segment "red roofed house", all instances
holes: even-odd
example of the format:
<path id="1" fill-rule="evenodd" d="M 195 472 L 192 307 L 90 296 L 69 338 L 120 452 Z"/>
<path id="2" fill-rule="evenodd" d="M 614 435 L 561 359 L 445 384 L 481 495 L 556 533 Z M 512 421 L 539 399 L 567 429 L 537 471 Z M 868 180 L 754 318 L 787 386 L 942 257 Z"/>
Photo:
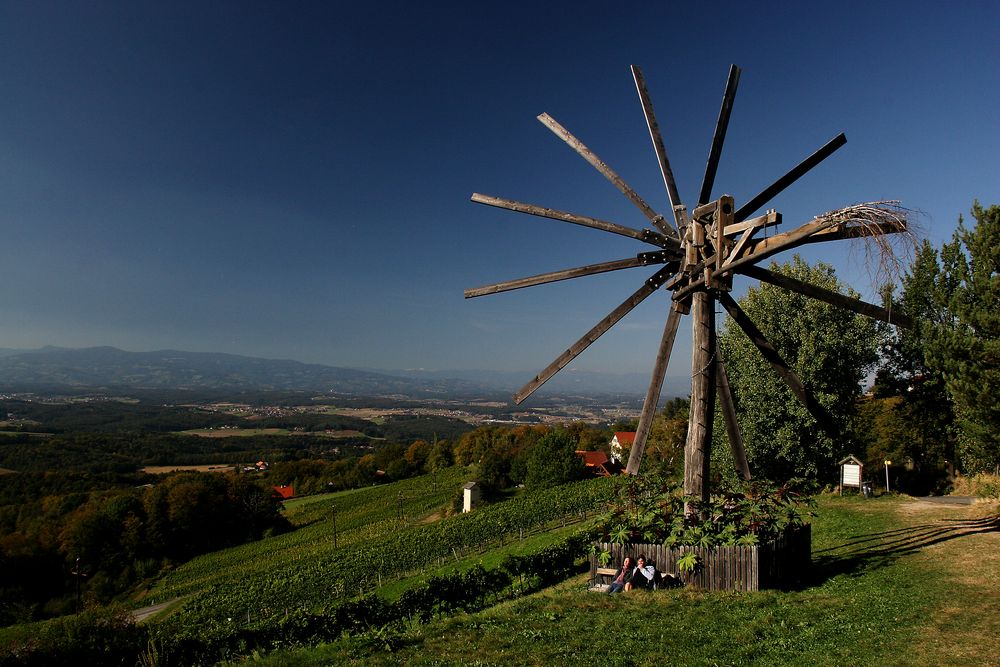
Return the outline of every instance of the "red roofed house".
<path id="1" fill-rule="evenodd" d="M 610 461 L 606 453 L 599 451 L 594 451 L 576 450 L 576 455 L 580 457 L 588 470 L 598 476 L 604 477 L 613 475 L 620 471 L 621 466 L 615 464 Z"/>
<path id="2" fill-rule="evenodd" d="M 636 432 L 616 432 L 613 437 L 610 444 L 610 448 L 612 460 L 623 465 L 625 464 L 625 458 L 635 440 Z"/>
<path id="3" fill-rule="evenodd" d="M 288 485 L 273 486 L 272 497 L 282 500 L 288 499 L 294 497 L 294 490 L 292 486 Z"/>

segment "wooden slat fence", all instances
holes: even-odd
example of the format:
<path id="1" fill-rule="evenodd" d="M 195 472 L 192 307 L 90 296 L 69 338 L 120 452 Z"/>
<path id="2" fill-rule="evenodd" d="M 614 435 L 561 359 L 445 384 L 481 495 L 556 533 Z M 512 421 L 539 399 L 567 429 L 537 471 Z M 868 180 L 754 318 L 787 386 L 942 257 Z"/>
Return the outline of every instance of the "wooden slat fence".
<path id="1" fill-rule="evenodd" d="M 726 590 L 753 591 L 780 586 L 798 580 L 809 566 L 811 547 L 811 527 L 807 525 L 771 541 L 754 546 L 722 546 L 710 548 L 692 547 L 667 548 L 663 545 L 596 543 L 597 551 L 609 551 L 612 555 L 607 567 L 618 567 L 626 554 L 634 559 L 641 554 L 654 563 L 658 572 L 675 575 L 687 585 L 706 590 Z M 700 566 L 695 572 L 680 572 L 676 562 L 690 551 L 697 555 Z M 603 583 L 597 573 L 600 564 L 596 555 L 590 555 L 591 584 Z"/>

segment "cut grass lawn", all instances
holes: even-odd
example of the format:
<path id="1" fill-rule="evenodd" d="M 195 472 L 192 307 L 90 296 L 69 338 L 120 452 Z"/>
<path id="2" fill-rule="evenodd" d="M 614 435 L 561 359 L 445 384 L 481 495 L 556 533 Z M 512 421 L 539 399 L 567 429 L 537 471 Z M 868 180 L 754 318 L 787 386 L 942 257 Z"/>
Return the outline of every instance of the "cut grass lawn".
<path id="1" fill-rule="evenodd" d="M 706 593 L 684 590 L 609 596 L 586 592 L 585 574 L 548 590 L 480 612 L 430 623 L 401 634 L 350 638 L 329 645 L 268 655 L 259 662 L 270 665 L 372 664 L 450 665 L 454 664 L 777 665 L 1000 665 L 1000 519 L 997 502 L 966 506 L 941 506 L 901 497 L 875 499 L 821 497 L 813 531 L 813 577 L 799 590 L 750 593 Z"/>

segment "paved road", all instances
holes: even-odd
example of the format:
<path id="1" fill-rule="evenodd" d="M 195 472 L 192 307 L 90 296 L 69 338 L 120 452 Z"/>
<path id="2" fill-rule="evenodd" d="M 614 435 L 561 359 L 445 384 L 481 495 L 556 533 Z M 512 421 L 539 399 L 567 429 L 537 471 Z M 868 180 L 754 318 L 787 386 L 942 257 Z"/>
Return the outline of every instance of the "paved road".
<path id="1" fill-rule="evenodd" d="M 141 622 L 153 616 L 165 608 L 181 599 L 182 598 L 176 598 L 171 600 L 161 603 L 142 608 L 136 609 L 131 612 L 136 622 Z"/>
<path id="2" fill-rule="evenodd" d="M 977 499 L 976 497 L 968 496 L 933 496 L 917 497 L 916 499 L 921 501 L 944 505 L 971 505 L 975 503 Z"/>

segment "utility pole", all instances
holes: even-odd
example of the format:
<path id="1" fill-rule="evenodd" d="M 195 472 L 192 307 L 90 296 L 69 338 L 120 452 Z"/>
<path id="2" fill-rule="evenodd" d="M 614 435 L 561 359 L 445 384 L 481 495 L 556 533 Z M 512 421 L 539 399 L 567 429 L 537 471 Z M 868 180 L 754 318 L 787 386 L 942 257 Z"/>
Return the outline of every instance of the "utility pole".
<path id="1" fill-rule="evenodd" d="M 81 604 L 81 588 L 80 579 L 83 575 L 80 569 L 80 557 L 76 557 L 75 562 L 75 569 L 71 572 L 75 577 L 75 590 L 76 596 L 75 613 L 79 613 Z"/>

